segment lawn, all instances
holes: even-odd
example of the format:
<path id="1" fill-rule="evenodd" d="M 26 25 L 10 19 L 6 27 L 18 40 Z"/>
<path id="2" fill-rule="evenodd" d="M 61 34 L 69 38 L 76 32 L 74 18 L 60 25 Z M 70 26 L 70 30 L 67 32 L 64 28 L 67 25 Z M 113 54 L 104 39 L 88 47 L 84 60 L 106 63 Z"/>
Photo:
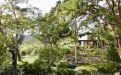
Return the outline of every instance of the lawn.
<path id="1" fill-rule="evenodd" d="M 34 63 L 33 62 L 39 57 L 37 56 L 32 56 L 34 57 L 30 56 L 26 56 L 28 57 L 22 58 L 22 61 L 17 61 L 17 64 L 22 64 L 22 62 Z"/>

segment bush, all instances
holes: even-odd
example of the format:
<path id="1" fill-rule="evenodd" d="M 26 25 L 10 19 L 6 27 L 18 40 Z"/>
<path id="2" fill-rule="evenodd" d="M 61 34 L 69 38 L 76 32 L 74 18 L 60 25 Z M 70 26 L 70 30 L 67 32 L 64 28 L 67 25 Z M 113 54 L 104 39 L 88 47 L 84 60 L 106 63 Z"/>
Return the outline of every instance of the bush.
<path id="1" fill-rule="evenodd" d="M 6 55 L 7 57 L 6 52 L 7 52 L 5 47 L 4 46 L 4 42 L 1 40 L 5 37 L 2 37 L 1 33 L 0 36 L 0 40 L 1 38 L 0 43 L 0 64 L 2 64 L 5 60 L 6 62 Z"/>
<path id="2" fill-rule="evenodd" d="M 74 73 L 73 69 L 69 69 L 68 66 L 69 64 L 64 62 L 60 62 L 57 66 L 55 71 L 54 71 L 56 75 L 74 75 Z"/>
<path id="3" fill-rule="evenodd" d="M 74 75 L 74 71 L 72 69 L 66 68 L 61 68 L 60 70 L 58 69 L 56 73 L 58 75 Z"/>
<path id="4" fill-rule="evenodd" d="M 110 44 L 110 48 L 107 52 L 107 60 L 114 62 L 120 62 L 121 60 L 117 50 L 115 48 L 113 44 Z"/>
<path id="5" fill-rule="evenodd" d="M 26 55 L 26 51 L 22 51 L 21 54 L 23 56 L 25 56 Z"/>
<path id="6" fill-rule="evenodd" d="M 8 60 L 4 61 L 0 66 L 0 70 L 1 70 L 7 67 L 8 65 L 9 67 L 10 61 Z"/>
<path id="7" fill-rule="evenodd" d="M 30 64 L 27 63 L 27 62 L 23 64 L 23 66 L 22 70 L 26 73 L 30 73 L 31 72 L 37 74 L 39 73 L 40 74 L 39 72 L 45 73 L 49 72 L 50 74 L 52 72 L 51 68 L 54 63 L 56 62 L 57 64 L 58 60 L 60 60 L 62 56 L 60 51 L 59 51 L 56 49 L 49 46 L 48 46 L 44 48 L 39 51 L 39 58 L 34 61 L 34 63 Z"/>
<path id="8" fill-rule="evenodd" d="M 67 53 L 71 50 L 68 48 L 62 48 L 62 50 L 61 48 L 62 52 Z"/>
<path id="9" fill-rule="evenodd" d="M 22 71 L 25 73 L 29 74 L 34 72 L 33 67 L 32 69 L 32 64 L 27 63 L 29 62 L 24 62 L 22 66 Z"/>
<path id="10" fill-rule="evenodd" d="M 99 71 L 104 72 L 102 73 L 106 73 L 115 72 L 117 69 L 116 70 L 117 66 L 115 63 L 109 61 L 105 61 L 107 62 L 104 62 L 100 64 L 99 64 L 96 66 L 95 66 L 98 70 Z"/>
<path id="11" fill-rule="evenodd" d="M 51 68 L 54 63 L 54 62 L 58 62 L 58 60 L 60 60 L 62 56 L 60 51 L 59 51 L 56 49 L 49 46 L 45 47 L 39 51 L 39 59 L 37 60 L 44 60 L 47 66 L 48 72 L 51 72 Z"/>
<path id="12" fill-rule="evenodd" d="M 36 75 L 40 74 L 41 71 L 41 74 L 46 73 L 47 73 L 47 66 L 45 62 L 45 61 L 37 59 L 33 62 L 35 63 L 30 64 L 27 62 L 23 62 L 22 69 L 22 71 L 26 74 L 32 74 Z"/>
<path id="13" fill-rule="evenodd" d="M 94 75 L 92 72 L 88 71 L 85 69 L 83 70 L 81 70 L 81 74 L 84 75 Z"/>
<path id="14" fill-rule="evenodd" d="M 115 49 L 114 44 L 109 44 L 109 48 L 108 49 L 103 51 L 103 54 L 102 59 L 105 59 L 109 61 L 116 62 L 117 64 L 121 62 L 121 60 L 117 50 Z"/>
<path id="15" fill-rule="evenodd" d="M 55 67 L 60 68 L 68 68 L 69 65 L 68 62 L 61 62 Z"/>
<path id="16" fill-rule="evenodd" d="M 48 72 L 47 71 L 47 67 L 46 62 L 42 60 L 36 59 L 33 64 L 33 68 L 36 73 L 40 72 L 40 71 L 44 73 Z"/>
<path id="17" fill-rule="evenodd" d="M 56 75 L 74 75 L 74 73 L 73 69 L 69 69 L 68 66 L 70 65 L 66 62 L 60 62 L 56 67 L 56 69 L 54 71 Z"/>
<path id="18" fill-rule="evenodd" d="M 74 70 L 76 71 L 78 71 L 83 75 L 93 75 L 98 71 L 94 66 L 90 65 L 86 65 L 78 67 Z"/>

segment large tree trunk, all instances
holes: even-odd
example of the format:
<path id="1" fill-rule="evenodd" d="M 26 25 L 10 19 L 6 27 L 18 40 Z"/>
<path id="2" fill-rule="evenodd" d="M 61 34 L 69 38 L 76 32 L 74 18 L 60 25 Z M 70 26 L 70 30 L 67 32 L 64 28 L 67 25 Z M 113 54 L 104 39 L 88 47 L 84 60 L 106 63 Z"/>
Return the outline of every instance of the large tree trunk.
<path id="1" fill-rule="evenodd" d="M 118 7 L 119 17 L 121 21 L 121 0 L 119 0 L 118 5 Z"/>
<path id="2" fill-rule="evenodd" d="M 14 51 L 13 50 L 9 50 L 9 51 L 12 55 L 12 60 L 13 72 L 14 75 L 18 75 L 17 70 L 17 57 Z"/>
<path id="3" fill-rule="evenodd" d="M 21 61 L 21 57 L 19 49 L 17 47 L 17 49 L 18 61 Z"/>
<path id="4" fill-rule="evenodd" d="M 121 34 L 118 38 L 117 36 L 117 42 L 115 46 L 118 51 L 120 57 L 121 59 Z"/>
<path id="5" fill-rule="evenodd" d="M 57 46 L 57 48 L 59 52 L 59 48 L 57 43 L 55 43 L 56 48 Z"/>
<path id="6" fill-rule="evenodd" d="M 75 54 L 75 63 L 78 63 L 77 54 L 77 43 L 76 40 L 74 44 Z"/>
<path id="7" fill-rule="evenodd" d="M 121 34 L 119 33 L 118 32 L 118 37 L 116 38 L 117 42 L 115 46 L 118 51 L 120 57 L 121 59 Z M 121 21 L 121 0 L 118 1 L 118 6 L 119 18 Z"/>

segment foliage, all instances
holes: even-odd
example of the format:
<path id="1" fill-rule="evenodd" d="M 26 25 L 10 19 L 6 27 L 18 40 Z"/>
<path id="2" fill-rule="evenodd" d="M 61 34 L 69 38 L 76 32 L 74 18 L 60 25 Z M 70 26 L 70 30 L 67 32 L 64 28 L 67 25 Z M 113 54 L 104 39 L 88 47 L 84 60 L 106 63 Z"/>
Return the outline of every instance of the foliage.
<path id="1" fill-rule="evenodd" d="M 85 65 L 83 66 L 78 67 L 77 66 L 76 71 L 78 71 L 83 75 L 94 75 L 96 71 L 97 73 L 98 69 L 97 69 L 91 65 Z"/>
<path id="2" fill-rule="evenodd" d="M 74 71 L 71 69 L 67 68 L 63 68 L 59 69 L 59 67 L 56 72 L 56 75 L 74 75 Z"/>
<path id="3" fill-rule="evenodd" d="M 97 70 L 105 73 L 110 73 L 110 72 L 114 73 L 117 69 L 118 65 L 115 63 L 110 61 L 106 61 L 106 62 L 101 63 L 95 66 L 95 68 L 99 69 Z"/>
<path id="4" fill-rule="evenodd" d="M 38 54 L 40 52 L 38 52 L 40 48 L 43 48 L 43 44 L 39 42 L 34 42 L 34 43 L 31 41 L 27 42 L 26 42 L 22 44 L 19 48 L 20 52 L 24 52 L 22 51 L 26 52 L 26 55 L 34 54 Z"/>
<path id="5" fill-rule="evenodd" d="M 0 70 L 5 69 L 5 67 L 7 67 L 10 63 L 11 62 L 7 60 L 5 61 L 4 61 L 0 67 Z"/>
<path id="6" fill-rule="evenodd" d="M 95 48 L 91 49 L 88 47 L 89 48 L 84 48 L 87 55 L 87 57 L 95 57 L 98 53 L 99 55 L 99 51 L 96 47 L 96 50 Z"/>
<path id="7" fill-rule="evenodd" d="M 0 64 L 2 64 L 6 59 L 7 58 L 6 53 L 7 49 L 5 47 L 5 38 L 0 32 L 0 40 L 1 38 L 0 43 Z"/>
<path id="8" fill-rule="evenodd" d="M 64 21 L 60 21 L 59 19 L 60 19 L 56 14 L 55 16 L 56 12 L 55 14 L 56 10 L 56 9 L 61 3 L 61 1 L 58 1 L 55 7 L 51 9 L 49 13 L 47 13 L 43 16 L 41 16 L 35 19 L 35 21 L 36 25 L 37 23 L 36 28 L 32 29 L 34 30 L 33 33 L 34 36 L 45 44 L 48 43 L 52 46 L 57 47 L 57 49 L 59 44 L 57 43 L 61 40 L 59 39 L 62 39 L 71 35 L 71 32 L 69 27 L 68 26 L 68 22 Z"/>
<path id="9" fill-rule="evenodd" d="M 24 52 L 23 50 L 21 53 L 22 56 L 25 56 L 26 54 L 25 50 Z"/>
<path id="10" fill-rule="evenodd" d="M 65 61 L 66 62 L 61 62 L 60 60 L 59 65 L 58 63 L 56 67 L 61 68 L 67 68 L 69 65 L 69 63 Z"/>
<path id="11" fill-rule="evenodd" d="M 115 35 L 112 33 L 114 32 L 112 32 L 106 28 L 103 30 L 99 32 L 101 33 L 99 33 L 101 38 L 107 43 L 109 44 L 110 43 L 114 43 L 115 41 Z M 105 32 L 106 32 L 106 33 L 105 34 Z"/>
<path id="12" fill-rule="evenodd" d="M 21 48 L 20 49 L 22 55 L 22 52 L 27 53 L 24 55 L 30 55 L 31 54 L 33 49 L 30 47 L 26 46 Z"/>
<path id="13" fill-rule="evenodd" d="M 32 64 L 30 64 L 27 62 L 23 62 L 22 67 L 22 71 L 25 73 L 30 74 L 34 72 L 33 67 L 32 69 Z"/>
<path id="14" fill-rule="evenodd" d="M 113 44 L 108 45 L 110 46 L 109 50 L 106 51 L 105 55 L 107 60 L 118 63 L 119 62 L 121 61 L 121 60 L 118 53 Z"/>
<path id="15" fill-rule="evenodd" d="M 46 63 L 46 61 L 42 60 L 36 59 L 33 64 L 33 68 L 37 74 L 37 72 L 41 72 L 46 73 L 48 69 L 48 67 Z"/>
<path id="16" fill-rule="evenodd" d="M 57 63 L 62 57 L 61 52 L 59 51 L 55 48 L 49 47 L 51 46 L 47 46 L 45 47 L 39 51 L 39 60 L 44 60 L 47 66 L 47 67 L 49 71 L 51 69 L 52 63 L 53 65 L 55 61 Z"/>
<path id="17" fill-rule="evenodd" d="M 68 36 L 72 39 L 73 39 L 75 54 L 75 58 L 76 60 L 75 61 L 77 62 L 77 51 L 78 37 L 80 33 L 78 32 L 82 29 L 84 28 L 82 26 L 85 26 L 83 24 L 81 25 L 80 24 L 82 20 L 83 20 L 86 15 L 87 14 L 81 14 L 84 13 L 84 9 L 82 9 L 84 4 L 82 0 L 68 0 L 66 1 L 64 0 L 64 2 L 58 6 L 56 10 L 56 14 L 59 18 L 59 21 L 62 22 L 64 21 L 68 23 L 67 28 L 71 28 L 69 29 L 70 31 L 70 35 Z"/>
<path id="18" fill-rule="evenodd" d="M 5 2 L 4 3 L 0 5 L 0 14 L 1 12 L 0 19 L 1 17 L 0 22 L 0 35 L 5 36 L 1 38 L 6 38 L 5 39 L 5 42 L 3 42 L 3 46 L 1 47 L 0 48 L 4 48 L 8 50 L 11 54 L 12 56 L 11 60 L 12 58 L 12 65 L 14 68 L 12 69 L 16 71 L 13 72 L 17 75 L 17 56 L 19 61 L 20 60 L 21 60 L 20 52 L 19 51 L 19 47 L 22 43 L 22 41 L 24 38 L 24 33 L 28 28 L 31 23 L 30 22 L 31 19 L 30 18 L 27 14 L 30 14 L 28 13 L 30 12 L 26 11 L 25 10 L 29 10 L 30 9 L 26 9 L 25 8 L 23 12 L 23 9 L 24 8 L 17 7 L 17 6 L 15 5 L 19 3 L 14 3 L 14 1 L 12 0 L 8 0 L 10 1 L 5 0 Z M 0 52 L 0 53 L 4 52 L 4 54 L 7 54 L 6 53 L 5 49 L 4 51 Z M 3 56 L 6 56 L 4 55 L 3 55 L 2 58 L 7 58 Z M 16 7 L 18 8 L 16 10 Z M 2 40 L 4 39 L 0 39 Z M 4 62 L 4 59 L 3 60 Z"/>
<path id="19" fill-rule="evenodd" d="M 33 63 L 23 62 L 22 67 L 22 71 L 26 74 L 38 74 L 43 73 L 41 74 L 46 73 L 48 72 L 48 66 L 45 60 L 36 59 Z"/>
<path id="20" fill-rule="evenodd" d="M 69 69 L 68 66 L 70 65 L 66 62 L 61 62 L 56 66 L 56 70 L 54 70 L 55 74 L 58 75 L 74 75 L 74 73 L 73 69 Z"/>
<path id="21" fill-rule="evenodd" d="M 36 59 L 33 64 L 32 62 L 31 64 L 27 62 L 23 62 L 22 67 L 22 71 L 26 74 L 36 74 L 34 75 L 41 73 L 39 72 L 46 73 L 47 71 L 47 66 L 45 61 Z"/>
<path id="22" fill-rule="evenodd" d="M 39 10 L 35 12 L 34 12 L 36 8 L 22 8 L 18 7 L 11 2 L 12 3 L 6 3 L 5 5 L 1 6 L 5 12 L 7 14 L 2 14 L 1 17 L 2 15 L 0 22 L 0 40 L 1 38 L 0 45 L 0 65 L 5 61 L 6 57 L 6 47 L 10 47 L 7 49 L 11 49 L 11 51 L 15 51 L 12 53 L 18 52 L 17 49 L 22 43 L 22 41 L 24 37 L 23 33 L 31 28 L 33 31 L 34 36 L 46 45 L 46 43 L 52 44 L 51 45 L 51 47 L 49 46 L 40 49 L 40 47 L 36 47 L 32 44 L 28 49 L 27 45 L 21 53 L 21 55 L 24 55 L 33 53 L 33 54 L 38 52 L 37 50 L 39 49 L 39 58 L 32 63 L 33 64 L 24 63 L 22 67 L 24 67 L 21 69 L 27 73 L 37 73 L 41 71 L 46 72 L 50 72 L 51 70 L 52 65 L 56 63 L 64 57 L 63 55 L 69 51 L 70 50 L 66 48 L 64 49 L 59 48 L 59 43 L 61 39 L 63 40 L 64 38 L 69 37 L 72 39 L 75 47 L 75 59 L 77 59 L 77 52 L 79 31 L 87 31 L 96 32 L 95 36 L 99 39 L 97 40 L 103 40 L 107 43 L 112 45 L 110 45 L 110 49 L 106 52 L 105 57 L 107 61 L 102 63 L 97 66 L 81 66 L 79 69 L 80 72 L 85 75 L 91 75 L 98 70 L 102 71 L 107 73 L 116 71 L 117 64 L 113 63 L 114 62 L 120 62 L 120 59 L 113 45 L 119 41 L 116 40 L 121 33 L 121 22 L 119 18 L 120 17 L 120 13 L 119 13 L 119 17 L 117 13 L 119 12 L 117 7 L 116 8 L 115 3 L 119 3 L 115 0 L 113 0 L 109 1 L 109 0 L 105 1 L 106 5 L 107 6 L 103 6 L 99 5 L 101 0 L 96 1 L 96 0 L 90 1 L 92 0 L 64 0 L 63 2 L 59 1 L 57 3 L 55 7 L 51 9 L 51 11 L 43 16 L 41 16 Z M 58 75 L 73 75 L 74 71 L 73 70 L 68 68 L 68 64 L 66 63 L 59 63 L 56 67 L 56 71 L 54 72 Z M 87 50 L 89 58 L 91 56 L 95 56 L 98 52 L 99 51 L 92 52 Z M 18 56 L 18 53 L 16 53 L 15 56 Z M 35 13 L 37 12 L 38 14 Z"/>

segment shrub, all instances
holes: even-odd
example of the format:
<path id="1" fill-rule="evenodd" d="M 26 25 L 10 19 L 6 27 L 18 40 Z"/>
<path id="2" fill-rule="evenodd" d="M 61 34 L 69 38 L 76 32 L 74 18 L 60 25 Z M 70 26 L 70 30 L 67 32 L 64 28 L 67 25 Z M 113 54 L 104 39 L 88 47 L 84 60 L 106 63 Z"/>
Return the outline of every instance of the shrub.
<path id="1" fill-rule="evenodd" d="M 58 62 L 58 60 L 60 60 L 62 56 L 61 57 L 61 52 L 60 52 L 56 49 L 49 46 L 48 46 L 46 47 L 45 47 L 39 51 L 39 59 L 37 60 L 44 60 L 47 66 L 48 72 L 50 71 L 51 73 L 51 67 L 54 62 Z"/>
<path id="2" fill-rule="evenodd" d="M 74 75 L 74 73 L 73 69 L 69 69 L 68 66 L 69 64 L 64 62 L 60 62 L 56 67 L 56 70 L 54 71 L 56 75 Z"/>
<path id="3" fill-rule="evenodd" d="M 40 72 L 40 71 L 44 73 L 48 72 L 47 71 L 47 67 L 46 62 L 42 60 L 36 59 L 33 64 L 33 68 L 36 73 Z"/>
<path id="4" fill-rule="evenodd" d="M 94 67 L 91 65 L 83 65 L 85 66 L 78 67 L 74 70 L 77 71 L 78 71 L 83 75 L 94 75 L 98 70 Z"/>
<path id="5" fill-rule="evenodd" d="M 21 54 L 23 56 L 25 56 L 26 55 L 26 51 L 22 51 Z"/>
<path id="6" fill-rule="evenodd" d="M 47 66 L 45 62 L 45 61 L 37 59 L 33 62 L 35 63 L 30 64 L 27 62 L 23 62 L 22 69 L 22 71 L 26 74 L 33 74 L 35 75 L 38 74 L 36 75 L 40 74 L 40 71 L 43 75 L 43 73 L 47 73 Z"/>
<path id="7" fill-rule="evenodd" d="M 118 52 L 115 48 L 113 44 L 110 44 L 110 48 L 107 52 L 107 60 L 109 60 L 113 62 L 120 62 L 121 60 L 119 56 Z"/>
<path id="8" fill-rule="evenodd" d="M 108 49 L 103 51 L 103 54 L 102 59 L 105 59 L 109 61 L 116 62 L 118 64 L 120 61 L 121 63 L 121 60 L 117 50 L 115 49 L 114 44 L 109 44 L 109 48 Z"/>
<path id="9" fill-rule="evenodd" d="M 92 72 L 88 71 L 85 69 L 83 70 L 81 70 L 81 74 L 84 75 L 94 75 Z"/>
<path id="10" fill-rule="evenodd" d="M 104 62 L 100 64 L 99 64 L 96 66 L 95 67 L 100 71 L 106 73 L 115 72 L 117 69 L 116 70 L 117 66 L 115 63 L 109 61 L 105 61 L 107 62 Z"/>
<path id="11" fill-rule="evenodd" d="M 69 66 L 68 62 L 61 62 L 55 67 L 60 68 L 67 68 Z"/>
<path id="12" fill-rule="evenodd" d="M 29 74 L 34 72 L 33 67 L 32 69 L 32 64 L 27 63 L 29 62 L 24 62 L 22 66 L 22 71 L 25 73 Z"/>
<path id="13" fill-rule="evenodd" d="M 4 38 L 0 33 L 0 64 L 2 64 L 5 60 L 6 62 L 6 55 L 7 57 L 6 52 L 7 52 L 5 47 L 4 46 L 3 38 Z"/>
<path id="14" fill-rule="evenodd" d="M 4 61 L 0 66 L 0 70 L 4 69 L 6 67 L 10 64 L 10 61 L 8 60 Z"/>

